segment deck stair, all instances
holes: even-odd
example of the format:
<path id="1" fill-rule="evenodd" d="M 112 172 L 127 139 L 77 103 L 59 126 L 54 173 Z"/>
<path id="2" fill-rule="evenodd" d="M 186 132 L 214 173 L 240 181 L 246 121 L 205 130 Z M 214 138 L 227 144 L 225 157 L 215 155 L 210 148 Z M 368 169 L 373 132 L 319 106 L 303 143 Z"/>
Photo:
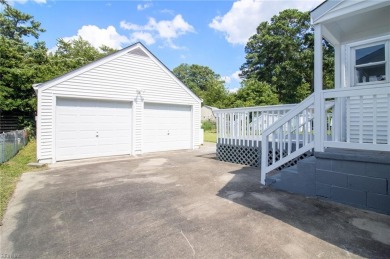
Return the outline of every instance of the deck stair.
<path id="1" fill-rule="evenodd" d="M 272 175 L 267 176 L 265 181 L 266 185 L 270 186 L 274 188 L 283 190 L 294 193 L 297 193 L 309 196 L 315 196 L 315 167 L 316 159 L 313 155 L 302 160 L 299 160 L 296 165 L 289 167 L 283 169 Z"/>

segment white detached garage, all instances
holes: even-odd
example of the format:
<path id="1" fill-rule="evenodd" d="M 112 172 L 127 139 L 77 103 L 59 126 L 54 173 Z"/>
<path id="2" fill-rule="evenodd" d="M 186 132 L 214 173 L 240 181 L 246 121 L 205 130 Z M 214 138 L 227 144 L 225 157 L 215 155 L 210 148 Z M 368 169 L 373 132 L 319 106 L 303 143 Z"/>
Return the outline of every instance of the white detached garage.
<path id="1" fill-rule="evenodd" d="M 37 132 L 37 158 L 40 163 L 53 163 L 57 161 L 117 155 L 138 154 L 151 152 L 186 149 L 194 149 L 200 145 L 200 114 L 201 100 L 182 83 L 152 54 L 142 44 L 138 43 L 55 79 L 41 84 L 35 87 L 38 97 Z"/>

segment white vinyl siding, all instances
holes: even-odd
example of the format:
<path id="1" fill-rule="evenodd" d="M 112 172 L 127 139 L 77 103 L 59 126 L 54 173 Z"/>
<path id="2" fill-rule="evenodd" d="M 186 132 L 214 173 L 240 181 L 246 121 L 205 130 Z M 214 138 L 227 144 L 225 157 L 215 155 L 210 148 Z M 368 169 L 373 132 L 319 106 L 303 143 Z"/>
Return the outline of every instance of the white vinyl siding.
<path id="1" fill-rule="evenodd" d="M 203 143 L 203 139 L 199 139 L 204 136 L 199 135 L 201 134 L 200 129 L 201 131 L 201 106 L 199 105 L 193 105 L 192 109 L 193 133 L 193 145 L 195 146 L 199 146 Z"/>
<path id="2" fill-rule="evenodd" d="M 191 110 L 191 106 L 145 103 L 144 109 L 143 134 L 143 152 L 150 152 L 174 150 L 185 149 L 191 149 L 192 140 L 192 131 Z"/>
<path id="3" fill-rule="evenodd" d="M 130 54 L 123 56 L 88 71 L 78 76 L 64 82 L 58 85 L 54 88 L 55 93 L 65 90 L 67 94 L 74 94 L 90 96 L 116 98 L 120 98 L 127 97 L 133 99 L 135 98 L 137 89 L 142 89 L 144 92 L 144 102 L 171 102 L 187 104 L 188 102 L 193 103 L 194 99 L 182 88 L 178 86 L 170 76 L 162 70 L 149 58 Z"/>
<path id="4" fill-rule="evenodd" d="M 57 84 L 47 87 L 43 86 L 38 91 L 40 101 L 38 105 L 38 118 L 39 122 L 38 131 L 38 159 L 49 162 L 53 159 L 55 122 L 54 114 L 56 98 L 60 97 L 75 98 L 86 98 L 134 102 L 134 107 L 133 116 L 134 120 L 133 143 L 133 152 L 138 153 L 142 152 L 142 128 L 143 102 L 154 102 L 159 103 L 187 105 L 194 106 L 193 116 L 194 120 L 193 127 L 200 127 L 200 122 L 195 122 L 195 118 L 200 118 L 200 101 L 187 89 L 181 85 L 159 61 L 154 58 L 135 54 L 124 53 L 117 57 L 92 68 L 81 73 L 76 73 L 73 77 L 66 75 L 66 80 L 59 79 Z M 200 143 L 198 135 L 194 135 L 194 144 Z M 194 134 L 200 129 L 193 129 Z"/>
<path id="5" fill-rule="evenodd" d="M 389 104 L 389 97 L 385 95 L 378 95 L 375 99 L 372 97 L 352 97 L 348 99 L 348 112 L 347 116 L 349 124 L 347 134 L 348 142 L 355 143 L 387 144 L 388 136 Z"/>

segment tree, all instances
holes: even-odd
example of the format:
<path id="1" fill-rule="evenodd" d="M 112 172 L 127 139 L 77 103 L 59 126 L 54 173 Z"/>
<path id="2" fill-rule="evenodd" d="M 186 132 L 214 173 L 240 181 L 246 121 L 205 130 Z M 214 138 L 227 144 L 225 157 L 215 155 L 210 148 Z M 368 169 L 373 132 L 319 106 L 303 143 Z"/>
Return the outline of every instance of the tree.
<path id="1" fill-rule="evenodd" d="M 225 108 L 228 104 L 226 101 L 228 97 L 229 93 L 224 86 L 224 81 L 222 80 L 220 75 L 216 74 L 213 70 L 206 66 L 197 65 L 182 64 L 177 67 L 173 69 L 173 73 L 190 89 L 200 98 L 203 99 L 203 104 L 213 106 L 220 108 Z"/>
<path id="2" fill-rule="evenodd" d="M 243 81 L 242 82 L 242 86 L 235 95 L 235 100 L 232 106 L 235 107 L 263 106 L 264 105 L 273 105 L 278 104 L 278 97 L 272 90 L 269 84 L 264 82 L 260 82 L 255 79 L 248 79 Z"/>
<path id="3" fill-rule="evenodd" d="M 115 49 L 103 45 L 99 49 L 95 48 L 92 44 L 85 40 L 81 37 L 68 41 L 61 39 L 58 40 L 56 46 L 56 50 L 49 54 L 48 60 L 46 77 L 47 77 L 46 81 L 52 78 L 66 73 L 76 69 L 82 66 L 90 63 L 98 59 L 103 57 L 116 51 Z"/>
<path id="4" fill-rule="evenodd" d="M 37 82 L 40 76 L 36 71 L 36 67 L 46 62 L 47 54 L 46 56 L 47 49 L 44 43 L 38 41 L 32 46 L 25 42 L 23 38 L 31 36 L 35 38 L 39 38 L 39 33 L 45 31 L 40 27 L 40 23 L 35 21 L 32 16 L 23 13 L 10 6 L 3 0 L 0 3 L 4 8 L 0 15 L 0 111 L 8 113 L 12 113 L 20 116 L 20 124 L 23 126 L 31 126 L 34 122 L 34 112 L 36 105 L 36 99 L 32 84 Z"/>
<path id="5" fill-rule="evenodd" d="M 36 109 L 36 96 L 32 87 L 33 84 L 46 81 L 82 66 L 115 51 L 115 50 L 104 45 L 98 49 L 94 48 L 90 43 L 80 38 L 69 42 L 60 39 L 57 45 L 57 49 L 53 54 L 48 54 L 48 50 L 44 42 L 38 41 L 31 45 L 26 42 L 25 38 L 30 37 L 39 38 L 40 33 L 46 31 L 40 27 L 40 23 L 34 20 L 33 16 L 21 12 L 9 5 L 4 0 L 0 0 L 3 10 L 0 14 L 0 111 L 2 112 L 20 116 L 19 127 L 34 126 L 34 112 Z"/>
<path id="6" fill-rule="evenodd" d="M 301 12 L 297 10 L 289 9 L 281 12 L 277 15 L 273 16 L 270 22 L 262 22 L 257 28 L 257 33 L 250 38 L 245 48 L 246 56 L 246 61 L 241 68 L 241 76 L 246 79 L 254 79 L 274 86 L 273 90 L 278 95 L 279 103 L 296 103 L 301 101 L 312 91 L 313 79 L 314 53 L 314 43 L 313 30 L 310 25 L 310 16 L 308 12 Z M 324 80 L 325 88 L 333 88 L 333 49 L 328 43 L 324 41 Z"/>
<path id="7" fill-rule="evenodd" d="M 4 6 L 4 10 L 0 15 L 0 35 L 8 39 L 16 40 L 17 41 L 22 42 L 24 37 L 28 37 L 32 36 L 38 39 L 40 32 L 45 32 L 45 30 L 40 27 L 41 23 L 34 20 L 33 16 L 23 13 L 16 9 L 11 7 L 5 0 L 0 0 L 0 4 Z"/>

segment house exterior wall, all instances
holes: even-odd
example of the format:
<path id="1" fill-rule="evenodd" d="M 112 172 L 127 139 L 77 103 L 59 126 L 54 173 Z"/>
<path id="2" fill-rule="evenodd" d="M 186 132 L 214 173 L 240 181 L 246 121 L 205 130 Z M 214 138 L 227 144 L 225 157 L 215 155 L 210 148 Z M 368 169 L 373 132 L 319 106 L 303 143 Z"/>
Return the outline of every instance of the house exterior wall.
<path id="1" fill-rule="evenodd" d="M 359 1 L 339 0 L 326 2 L 311 13 L 312 22 L 316 27 L 319 39 L 326 38 L 335 48 L 335 89 L 350 89 L 351 96 L 336 97 L 334 123 L 337 133 L 337 141 L 354 144 L 363 144 L 372 149 L 383 150 L 387 147 L 377 145 L 389 145 L 389 96 L 384 88 L 390 89 L 390 85 L 388 77 L 390 70 L 386 64 L 386 79 L 381 81 L 365 83 L 355 83 L 356 50 L 365 48 L 380 44 L 385 44 L 385 53 L 387 65 L 390 59 L 389 41 L 390 37 L 389 16 L 390 6 L 388 1 L 381 0 L 377 1 Z M 368 89 L 368 93 L 363 96 L 357 94 L 358 90 Z M 322 87 L 322 82 L 317 82 L 316 92 L 322 91 L 318 87 Z M 320 141 L 316 139 L 316 150 L 321 151 L 319 145 Z M 315 74 L 317 81 L 322 77 L 317 70 Z M 321 50 L 317 49 L 315 53 L 319 54 Z M 317 121 L 316 125 L 320 125 L 321 121 Z M 317 62 L 322 59 L 322 53 Z M 320 100 L 316 100 L 317 105 Z M 361 146 L 364 150 L 366 147 Z M 361 148 L 356 146 L 353 148 Z"/>
<path id="2" fill-rule="evenodd" d="M 117 100 L 133 102 L 133 153 L 142 153 L 142 127 L 143 103 L 146 102 L 189 105 L 193 107 L 193 115 L 192 113 L 194 138 L 193 140 L 194 148 L 199 145 L 200 113 L 200 101 L 176 80 L 165 67 L 158 62 L 154 57 L 146 55 L 144 52 L 134 52 L 134 51 L 120 56 L 75 76 L 50 87 L 44 87 L 38 88 L 38 132 L 37 136 L 38 140 L 37 152 L 38 160 L 46 162 L 52 162 L 55 157 L 54 151 L 55 139 L 55 135 L 54 137 L 56 97 L 71 97 L 110 100 Z"/>
<path id="3" fill-rule="evenodd" d="M 346 126 L 346 141 L 353 143 L 357 143 L 361 142 L 366 143 L 388 144 L 388 134 L 389 106 L 389 96 L 377 94 L 363 97 L 350 97 L 345 99 L 340 105 L 344 105 Z M 341 61 L 342 75 L 343 80 L 341 86 L 344 88 L 365 88 L 372 89 L 381 86 L 390 88 L 390 84 L 388 80 L 384 81 L 372 82 L 364 84 L 356 84 L 354 70 L 355 63 L 354 52 L 356 48 L 361 48 L 377 44 L 385 44 L 385 51 L 387 62 L 389 62 L 390 49 L 388 43 L 390 39 L 390 26 L 387 32 L 387 36 L 376 37 L 372 37 L 365 40 L 346 44 L 342 42 L 342 46 L 345 52 Z M 390 72 L 390 70 L 387 66 L 387 76 Z"/>
<path id="4" fill-rule="evenodd" d="M 210 121 L 215 122 L 216 120 L 216 119 L 211 108 L 204 106 L 201 109 L 201 120 L 204 121 Z"/>

